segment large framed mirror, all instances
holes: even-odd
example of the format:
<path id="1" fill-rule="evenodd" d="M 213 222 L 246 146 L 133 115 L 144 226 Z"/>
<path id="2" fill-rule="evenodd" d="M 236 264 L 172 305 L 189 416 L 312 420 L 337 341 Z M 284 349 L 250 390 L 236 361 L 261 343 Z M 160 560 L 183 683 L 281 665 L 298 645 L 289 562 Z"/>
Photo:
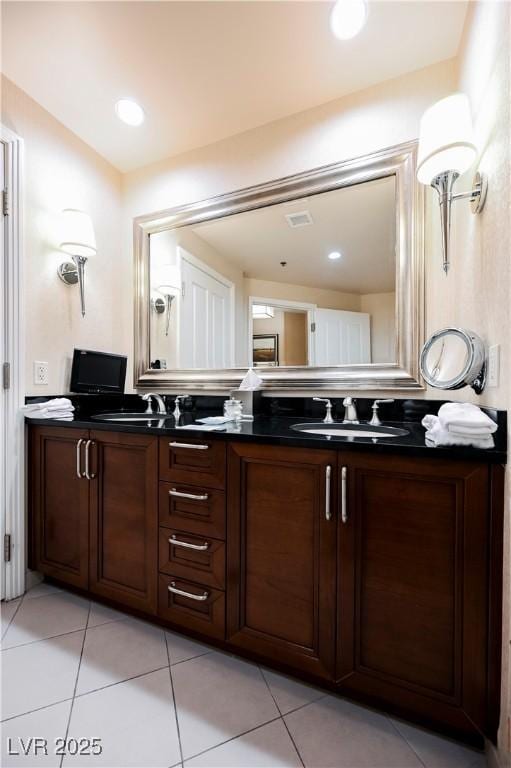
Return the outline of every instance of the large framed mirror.
<path id="1" fill-rule="evenodd" d="M 249 367 L 255 367 L 267 390 L 422 389 L 418 360 L 423 340 L 423 303 L 424 281 L 423 237 L 424 203 L 416 177 L 416 142 L 192 204 L 136 218 L 134 223 L 135 283 L 135 387 L 172 391 L 226 391 L 237 387 Z"/>

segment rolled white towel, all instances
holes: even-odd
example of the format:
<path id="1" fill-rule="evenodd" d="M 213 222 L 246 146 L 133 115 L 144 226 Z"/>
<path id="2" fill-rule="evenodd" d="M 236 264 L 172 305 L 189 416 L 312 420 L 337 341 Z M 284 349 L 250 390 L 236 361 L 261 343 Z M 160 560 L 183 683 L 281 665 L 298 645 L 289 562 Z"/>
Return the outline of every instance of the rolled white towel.
<path id="1" fill-rule="evenodd" d="M 471 435 L 487 437 L 496 431 L 498 426 L 494 421 L 477 406 L 471 403 L 454 403 L 450 402 L 441 406 L 438 412 L 438 417 L 443 428 L 449 431 L 462 435 Z"/>
<path id="2" fill-rule="evenodd" d="M 73 411 L 65 409 L 67 410 L 42 410 L 27 412 L 24 414 L 26 418 L 33 419 L 45 419 L 72 420 L 74 417 Z"/>
<path id="3" fill-rule="evenodd" d="M 443 446 L 466 446 L 486 449 L 490 449 L 494 447 L 494 441 L 491 435 L 485 437 L 479 436 L 471 436 L 456 434 L 444 429 L 438 417 L 433 415 L 427 415 L 422 419 L 422 424 L 427 430 L 425 435 L 426 443 L 430 446 L 434 447 Z"/>

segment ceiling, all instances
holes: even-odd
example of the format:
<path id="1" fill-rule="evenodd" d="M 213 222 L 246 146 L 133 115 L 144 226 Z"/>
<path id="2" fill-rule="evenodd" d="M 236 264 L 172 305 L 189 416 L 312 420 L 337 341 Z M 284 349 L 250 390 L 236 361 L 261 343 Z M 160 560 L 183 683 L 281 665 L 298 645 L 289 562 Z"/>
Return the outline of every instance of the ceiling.
<path id="1" fill-rule="evenodd" d="M 243 271 L 246 277 L 353 293 L 371 293 L 395 291 L 395 176 L 386 178 L 309 197 L 295 202 L 271 206 L 205 223 L 192 228 L 195 234 L 211 246 L 219 254 Z M 285 215 L 304 211 L 310 212 L 313 223 L 306 226 L 290 228 Z M 343 258 L 331 262 L 327 255 L 332 251 L 340 251 Z M 287 265 L 282 267 L 280 261 L 286 261 Z"/>
<path id="2" fill-rule="evenodd" d="M 368 24 L 353 41 L 336 41 L 329 29 L 330 2 L 306 1 L 165 2 L 21 2 L 2 2 L 2 69 L 4 74 L 121 171 L 127 171 L 202 146 L 320 104 L 379 82 L 454 56 L 457 51 L 467 6 L 466 0 L 442 1 L 371 1 Z M 126 96 L 137 99 L 147 112 L 144 126 L 135 128 L 121 124 L 114 112 L 115 101 Z"/>

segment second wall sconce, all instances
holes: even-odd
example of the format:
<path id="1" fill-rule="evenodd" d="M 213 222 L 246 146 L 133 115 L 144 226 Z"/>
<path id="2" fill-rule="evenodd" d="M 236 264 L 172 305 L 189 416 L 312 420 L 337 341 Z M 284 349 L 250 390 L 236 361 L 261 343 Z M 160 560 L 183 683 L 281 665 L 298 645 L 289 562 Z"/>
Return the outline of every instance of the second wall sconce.
<path id="1" fill-rule="evenodd" d="M 438 191 L 441 219 L 441 228 L 443 259 L 443 269 L 447 275 L 450 264 L 450 246 L 451 207 L 453 201 L 467 198 L 471 201 L 473 213 L 478 213 L 483 209 L 486 197 L 487 183 L 483 174 L 476 172 L 472 190 L 454 194 L 454 185 L 459 176 L 469 169 L 478 153 L 474 141 L 470 107 L 467 96 L 462 93 L 456 93 L 437 102 L 424 113 L 421 120 L 417 168 L 417 178 L 423 185 L 430 185 Z"/>
<path id="2" fill-rule="evenodd" d="M 96 242 L 91 217 L 86 213 L 77 209 L 63 209 L 61 220 L 61 236 L 60 249 L 72 257 L 73 262 L 64 262 L 58 268 L 58 276 L 68 285 L 79 284 L 82 317 L 85 317 L 85 265 L 90 255 L 96 254 Z"/>

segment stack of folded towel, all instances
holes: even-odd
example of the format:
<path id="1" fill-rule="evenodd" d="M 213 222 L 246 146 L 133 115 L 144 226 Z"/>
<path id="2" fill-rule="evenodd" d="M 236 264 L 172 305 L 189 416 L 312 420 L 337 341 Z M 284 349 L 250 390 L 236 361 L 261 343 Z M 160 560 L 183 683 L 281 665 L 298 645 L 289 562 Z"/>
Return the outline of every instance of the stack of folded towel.
<path id="1" fill-rule="evenodd" d="M 497 424 L 478 407 L 469 403 L 446 403 L 438 410 L 438 416 L 426 415 L 422 421 L 422 425 L 426 428 L 426 444 L 433 446 L 447 446 L 451 445 L 468 446 L 487 449 L 494 447 L 493 433 L 497 430 Z"/>
<path id="2" fill-rule="evenodd" d="M 27 418 L 44 419 L 73 420 L 74 407 L 68 398 L 56 398 L 45 402 L 33 403 L 28 405 L 22 406 L 21 411 Z"/>

